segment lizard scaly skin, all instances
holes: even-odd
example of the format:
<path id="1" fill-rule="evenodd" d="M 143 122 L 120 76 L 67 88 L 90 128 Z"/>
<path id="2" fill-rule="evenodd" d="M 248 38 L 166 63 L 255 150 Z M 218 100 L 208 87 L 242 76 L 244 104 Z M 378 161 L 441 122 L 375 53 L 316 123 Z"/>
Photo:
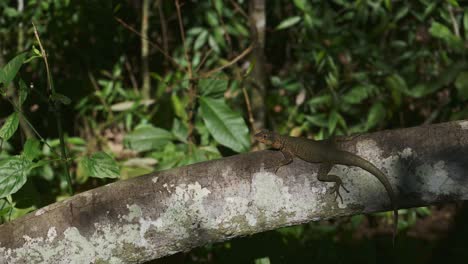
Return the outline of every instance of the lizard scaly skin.
<path id="1" fill-rule="evenodd" d="M 282 166 L 289 164 L 293 161 L 293 157 L 297 157 L 307 162 L 314 163 L 321 163 L 317 177 L 320 181 L 336 183 L 332 190 L 336 193 L 336 197 L 342 199 L 339 190 L 340 186 L 348 192 L 344 187 L 341 180 L 338 176 L 328 174 L 332 167 L 336 164 L 359 167 L 373 174 L 383 185 L 390 199 L 392 205 L 394 218 L 393 233 L 393 242 L 395 239 L 398 222 L 398 212 L 396 196 L 391 185 L 383 172 L 368 161 L 352 153 L 337 149 L 331 141 L 317 141 L 304 138 L 284 136 L 282 136 L 274 132 L 264 130 L 255 135 L 255 139 L 263 143 L 281 151 L 285 158 L 275 168 L 275 172 Z"/>

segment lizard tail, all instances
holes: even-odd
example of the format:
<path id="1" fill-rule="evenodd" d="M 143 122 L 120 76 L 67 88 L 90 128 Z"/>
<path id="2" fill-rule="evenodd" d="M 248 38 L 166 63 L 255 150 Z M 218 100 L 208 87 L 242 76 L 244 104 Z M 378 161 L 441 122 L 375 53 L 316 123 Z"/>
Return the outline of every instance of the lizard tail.
<path id="1" fill-rule="evenodd" d="M 367 171 L 375 176 L 383 185 L 389 197 L 393 210 L 393 244 L 394 246 L 396 237 L 398 224 L 398 208 L 395 193 L 388 179 L 384 173 L 370 162 L 358 156 L 348 152 L 343 152 L 341 156 L 343 160 L 338 161 L 338 164 L 341 164 L 351 166 L 356 166 L 361 168 Z"/>

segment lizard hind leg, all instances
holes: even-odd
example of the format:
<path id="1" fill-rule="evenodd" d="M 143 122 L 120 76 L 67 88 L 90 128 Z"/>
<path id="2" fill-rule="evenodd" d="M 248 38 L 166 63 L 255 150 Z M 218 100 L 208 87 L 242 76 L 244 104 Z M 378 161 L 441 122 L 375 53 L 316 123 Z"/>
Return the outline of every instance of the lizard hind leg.
<path id="1" fill-rule="evenodd" d="M 319 181 L 326 182 L 331 182 L 335 183 L 330 192 L 335 194 L 335 199 L 340 198 L 341 203 L 343 203 L 343 199 L 340 193 L 340 187 L 342 187 L 346 192 L 350 192 L 344 187 L 342 180 L 337 175 L 329 174 L 328 174 L 333 166 L 333 164 L 329 163 L 322 163 L 319 168 L 318 175 L 317 173 L 317 178 Z"/>

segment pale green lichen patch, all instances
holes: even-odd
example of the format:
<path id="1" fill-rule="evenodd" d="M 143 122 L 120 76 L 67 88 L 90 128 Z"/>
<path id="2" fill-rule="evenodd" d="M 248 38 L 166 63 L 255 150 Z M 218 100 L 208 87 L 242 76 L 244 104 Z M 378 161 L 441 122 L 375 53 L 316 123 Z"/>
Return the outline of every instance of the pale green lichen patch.
<path id="1" fill-rule="evenodd" d="M 420 166 L 416 168 L 416 175 L 419 181 L 413 181 L 411 182 L 415 187 L 424 190 L 422 199 L 427 201 L 434 200 L 434 194 L 441 195 L 452 195 L 456 194 L 463 195 L 466 191 L 464 186 L 450 177 L 449 178 L 449 174 L 448 169 L 444 161 L 439 161 L 434 164 L 425 164 Z"/>
<path id="2" fill-rule="evenodd" d="M 142 211 L 140 207 L 138 205 L 135 204 L 131 205 L 127 205 L 128 210 L 129 208 L 129 213 L 126 215 L 121 217 L 124 219 L 128 221 L 129 222 L 133 221 L 133 219 L 142 217 Z"/>

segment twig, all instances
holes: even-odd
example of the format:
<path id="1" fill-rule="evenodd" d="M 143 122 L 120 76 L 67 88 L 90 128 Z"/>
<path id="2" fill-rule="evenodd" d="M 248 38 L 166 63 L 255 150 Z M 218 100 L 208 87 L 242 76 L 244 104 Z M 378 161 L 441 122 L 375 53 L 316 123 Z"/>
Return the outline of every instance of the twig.
<path id="1" fill-rule="evenodd" d="M 41 42 L 39 36 L 37 29 L 34 23 L 32 22 L 33 27 L 35 36 L 38 42 L 39 48 L 40 46 L 41 55 L 43 58 L 45 63 L 47 76 L 48 85 L 47 86 L 49 93 L 49 95 L 53 93 L 53 86 L 50 73 L 49 68 L 47 57 L 47 55 L 44 48 L 43 47 Z"/>
<path id="2" fill-rule="evenodd" d="M 187 137 L 189 144 L 189 154 L 191 154 L 194 141 L 193 135 L 194 129 L 195 114 L 196 98 L 197 93 L 195 79 L 194 81 L 193 76 L 192 65 L 188 53 L 186 45 L 185 36 L 182 18 L 180 9 L 180 5 L 179 0 L 176 0 L 175 4 L 176 6 L 179 25 L 180 34 L 181 36 L 184 53 L 185 59 L 187 63 L 187 70 L 189 78 L 189 87 L 188 118 L 188 133 Z"/>
<path id="3" fill-rule="evenodd" d="M 195 70 L 195 72 L 199 72 L 199 71 L 206 61 L 211 53 L 212 53 L 213 50 L 211 48 L 208 52 L 207 51 L 199 64 Z"/>
<path id="4" fill-rule="evenodd" d="M 68 185 L 68 190 L 70 194 L 73 194 L 72 182 L 69 170 L 68 161 L 69 161 L 65 143 L 62 123 L 61 110 L 61 103 L 55 100 L 51 103 L 53 103 L 55 108 L 54 111 L 57 121 L 57 127 L 59 136 L 61 151 L 61 158 L 63 162 L 63 165 Z M 51 95 L 55 94 L 55 91 L 51 74 L 50 73 L 49 66 L 45 50 L 42 45 L 39 36 L 37 29 L 33 23 L 32 23 L 34 31 L 35 36 L 38 42 L 45 65 L 48 79 L 48 90 Z"/>
<path id="5" fill-rule="evenodd" d="M 141 63 L 142 85 L 142 96 L 145 100 L 150 98 L 150 89 L 151 83 L 150 85 L 149 65 L 148 58 L 149 54 L 148 49 L 148 39 L 142 38 L 141 41 Z M 142 0 L 142 8 L 141 31 L 141 35 L 148 36 L 149 20 L 149 0 Z"/>
<path id="6" fill-rule="evenodd" d="M 448 11 L 451 19 L 454 32 L 457 37 L 460 37 L 460 35 L 458 23 L 454 15 L 452 6 L 448 2 Z"/>
<path id="7" fill-rule="evenodd" d="M 168 53 L 169 51 L 167 32 L 167 25 L 163 10 L 162 9 L 162 4 L 161 0 L 158 0 L 156 4 L 157 6 L 160 19 L 162 35 L 163 47 L 165 52 Z"/>
<path id="8" fill-rule="evenodd" d="M 111 109 L 110 107 L 104 99 L 100 96 L 96 96 L 101 103 L 109 114 L 110 117 L 108 118 L 112 119 L 113 118 L 113 114 Z M 88 78 L 89 78 L 92 85 L 95 90 L 99 92 L 101 91 L 95 79 L 93 74 L 89 71 L 88 72 Z"/>
<path id="9" fill-rule="evenodd" d="M 244 96 L 245 101 L 247 109 L 249 121 L 251 127 L 251 131 L 255 133 L 257 131 L 254 131 L 255 127 L 254 126 L 255 121 L 253 116 L 250 101 L 249 96 L 245 87 L 244 82 L 242 82 L 241 85 L 242 85 L 242 89 Z M 252 138 L 251 136 L 251 140 L 252 142 Z"/>
<path id="10" fill-rule="evenodd" d="M 229 56 L 233 57 L 232 56 L 232 41 L 228 33 L 224 20 L 222 16 L 223 15 L 219 13 L 217 9 L 216 12 L 216 13 L 218 17 L 224 32 L 224 37 L 226 40 L 228 44 L 229 50 Z M 211 1 L 212 6 L 214 6 L 215 8 L 214 0 Z"/>
<path id="11" fill-rule="evenodd" d="M 121 19 L 117 17 L 114 17 L 115 21 L 116 20 L 123 26 L 130 31 L 142 38 L 146 39 L 151 46 L 155 48 L 164 55 L 165 58 L 167 59 L 175 66 L 180 70 L 183 70 L 183 67 L 181 66 L 168 54 L 156 43 L 152 41 L 145 36 L 142 35 L 132 27 L 125 22 Z"/>
<path id="12" fill-rule="evenodd" d="M 139 92 L 138 87 L 138 83 L 133 73 L 131 64 L 130 63 L 128 59 L 129 58 L 125 56 L 125 59 L 124 64 L 127 71 L 129 75 L 130 81 L 132 84 L 133 89 L 137 95 Z"/>
<path id="13" fill-rule="evenodd" d="M 209 71 L 201 74 L 204 77 L 209 77 L 215 73 L 216 73 L 222 70 L 231 66 L 247 55 L 251 52 L 254 46 L 254 44 L 252 44 L 239 55 L 224 65 Z"/>

